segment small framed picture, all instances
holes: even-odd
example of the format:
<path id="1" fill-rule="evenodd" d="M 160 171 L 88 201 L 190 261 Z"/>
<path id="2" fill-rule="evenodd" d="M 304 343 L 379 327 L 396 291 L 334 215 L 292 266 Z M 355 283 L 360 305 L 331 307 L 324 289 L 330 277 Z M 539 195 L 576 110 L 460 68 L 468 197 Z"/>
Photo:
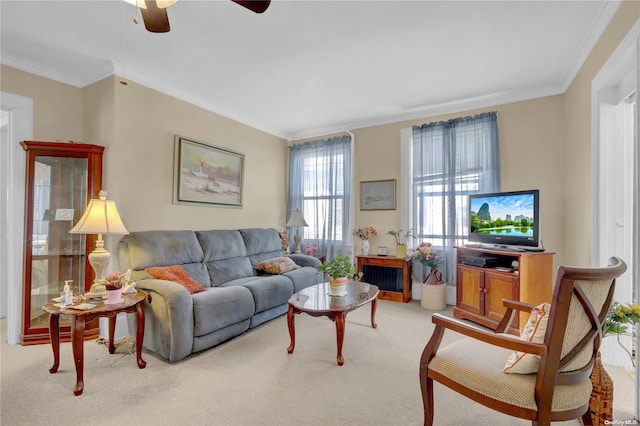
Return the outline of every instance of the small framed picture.
<path id="1" fill-rule="evenodd" d="M 396 210 L 396 181 L 394 178 L 389 180 L 363 181 L 360 182 L 360 210 Z"/>

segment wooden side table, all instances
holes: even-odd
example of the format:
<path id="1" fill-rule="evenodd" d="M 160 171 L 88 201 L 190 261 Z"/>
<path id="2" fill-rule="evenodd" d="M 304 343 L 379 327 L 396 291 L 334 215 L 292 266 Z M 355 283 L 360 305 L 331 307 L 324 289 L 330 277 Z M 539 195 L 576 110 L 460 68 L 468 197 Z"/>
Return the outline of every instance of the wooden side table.
<path id="1" fill-rule="evenodd" d="M 54 304 L 52 299 L 42 309 L 50 314 L 49 323 L 51 344 L 53 349 L 54 361 L 53 365 L 49 370 L 52 374 L 57 372 L 59 366 L 60 350 L 60 343 L 59 320 L 60 315 L 67 315 L 71 317 L 71 329 L 72 349 L 76 371 L 76 384 L 73 391 L 76 396 L 82 394 L 84 388 L 83 373 L 84 350 L 83 349 L 85 325 L 101 317 L 109 317 L 109 353 L 113 354 L 115 350 L 114 341 L 116 317 L 119 313 L 135 313 L 137 322 L 136 341 L 136 355 L 138 367 L 142 370 L 147 365 L 141 356 L 142 346 L 144 335 L 144 311 L 141 303 L 148 297 L 146 293 L 139 291 L 133 294 L 122 294 L 123 301 L 119 304 L 109 305 L 103 303 L 97 304 L 93 309 L 83 310 L 68 308 L 62 310 Z"/>
<path id="2" fill-rule="evenodd" d="M 357 270 L 364 273 L 363 280 L 378 286 L 380 290 L 379 299 L 395 301 L 406 303 L 410 301 L 412 296 L 411 291 L 412 259 L 410 256 L 404 258 L 400 258 L 391 256 L 365 255 L 357 255 Z"/>

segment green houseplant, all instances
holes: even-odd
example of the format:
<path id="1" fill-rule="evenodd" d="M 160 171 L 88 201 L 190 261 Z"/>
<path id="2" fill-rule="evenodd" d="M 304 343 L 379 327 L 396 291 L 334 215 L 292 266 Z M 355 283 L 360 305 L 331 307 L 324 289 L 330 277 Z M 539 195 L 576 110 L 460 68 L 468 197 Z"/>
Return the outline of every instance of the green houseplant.
<path id="1" fill-rule="evenodd" d="M 640 305 L 632 303 L 626 304 L 614 303 L 611 307 L 605 321 L 603 332 L 603 337 L 612 335 L 616 335 L 618 343 L 629 356 L 633 365 L 635 366 L 634 356 L 629 351 L 622 343 L 620 340 L 620 335 L 628 335 L 635 338 L 632 331 L 628 330 L 629 325 L 633 326 L 640 321 Z"/>
<path id="2" fill-rule="evenodd" d="M 319 271 L 324 273 L 329 276 L 329 280 L 332 296 L 342 296 L 346 295 L 346 286 L 350 279 L 355 275 L 356 271 L 355 266 L 347 256 L 340 255 L 335 258 L 326 261 L 318 267 Z"/>

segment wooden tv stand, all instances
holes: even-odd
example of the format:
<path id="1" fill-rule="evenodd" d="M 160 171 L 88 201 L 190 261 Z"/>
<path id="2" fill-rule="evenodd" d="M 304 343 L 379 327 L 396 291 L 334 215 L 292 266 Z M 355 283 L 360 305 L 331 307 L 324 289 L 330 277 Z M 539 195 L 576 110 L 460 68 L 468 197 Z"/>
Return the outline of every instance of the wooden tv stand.
<path id="1" fill-rule="evenodd" d="M 457 247 L 457 258 L 456 305 L 452 311 L 456 318 L 467 319 L 495 330 L 506 310 L 502 303 L 502 299 L 510 299 L 536 305 L 545 302 L 551 303 L 553 284 L 553 252 L 528 252 L 466 247 Z M 465 264 L 461 261 L 462 256 L 477 256 L 488 255 L 495 257 L 499 267 L 510 267 L 514 261 L 518 261 L 518 269 L 510 272 L 496 270 L 496 265 L 492 267 L 482 267 Z M 529 317 L 529 313 L 522 313 L 514 319 L 508 332 L 519 335 L 519 330 L 523 327 Z"/>

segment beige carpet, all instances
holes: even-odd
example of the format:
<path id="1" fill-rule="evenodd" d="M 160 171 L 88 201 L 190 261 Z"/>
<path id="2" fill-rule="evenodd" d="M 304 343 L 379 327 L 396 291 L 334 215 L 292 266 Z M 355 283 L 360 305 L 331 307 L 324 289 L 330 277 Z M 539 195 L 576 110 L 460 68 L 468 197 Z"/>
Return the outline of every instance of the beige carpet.
<path id="1" fill-rule="evenodd" d="M 47 372 L 53 360 L 50 345 L 10 346 L 6 344 L 6 321 L 2 320 L 0 419 L 1 425 L 226 425 L 418 425 L 422 423 L 422 409 L 418 378 L 418 359 L 432 329 L 429 312 L 422 309 L 418 300 L 408 304 L 380 301 L 377 314 L 378 330 L 370 328 L 370 307 L 365 307 L 348 314 L 343 352 L 345 365 L 338 368 L 335 359 L 335 326 L 325 318 L 313 318 L 303 314 L 296 317 L 296 350 L 291 356 L 286 353 L 289 340 L 285 316 L 278 318 L 224 344 L 174 364 L 168 364 L 145 351 L 146 369 L 138 370 L 134 357 L 126 353 L 109 355 L 106 347 L 93 341 L 85 341 L 85 392 L 76 398 L 72 393 L 75 377 L 70 343 L 61 344 L 61 365 L 56 375 Z M 435 388 L 436 425 L 525 425 L 531 423 L 492 412 L 437 384 Z M 633 381 L 623 370 L 607 368 L 616 383 L 614 413 L 617 420 L 633 419 Z M 458 337 L 447 332 L 443 345 Z M 575 420 L 564 424 L 578 425 Z"/>

